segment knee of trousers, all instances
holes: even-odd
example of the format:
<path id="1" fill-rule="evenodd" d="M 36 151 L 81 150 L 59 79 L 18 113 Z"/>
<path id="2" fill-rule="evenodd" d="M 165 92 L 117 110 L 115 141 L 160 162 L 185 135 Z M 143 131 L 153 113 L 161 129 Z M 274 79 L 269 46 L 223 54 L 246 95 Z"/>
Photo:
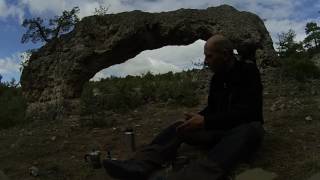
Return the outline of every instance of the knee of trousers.
<path id="1" fill-rule="evenodd" d="M 262 141 L 265 133 L 264 129 L 261 123 L 259 122 L 249 122 L 251 123 L 244 124 L 230 131 L 234 131 L 231 133 L 235 133 L 242 137 L 247 139 L 250 142 L 254 142 L 258 143 Z"/>
<path id="2" fill-rule="evenodd" d="M 261 123 L 259 122 L 251 122 L 249 123 L 248 124 L 246 130 L 247 136 L 249 139 L 249 141 L 254 142 L 260 144 L 260 143 L 263 139 L 264 135 L 265 132 L 263 127 Z"/>

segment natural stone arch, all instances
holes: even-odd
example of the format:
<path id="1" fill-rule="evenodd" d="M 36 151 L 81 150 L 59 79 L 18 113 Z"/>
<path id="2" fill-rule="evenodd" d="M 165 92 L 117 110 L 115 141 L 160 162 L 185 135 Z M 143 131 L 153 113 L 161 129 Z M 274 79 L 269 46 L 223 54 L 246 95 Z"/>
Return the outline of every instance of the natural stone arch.
<path id="1" fill-rule="evenodd" d="M 206 40 L 212 35 L 217 33 L 221 33 L 228 37 L 234 44 L 237 49 L 248 49 L 245 45 L 250 44 L 259 47 L 259 54 L 256 54 L 259 62 L 270 63 L 276 57 L 271 38 L 262 21 L 257 15 L 247 12 L 240 12 L 230 6 L 224 5 L 217 7 L 212 7 L 205 10 L 185 9 L 181 9 L 176 11 L 156 13 L 150 13 L 138 11 L 127 12 L 102 16 L 94 16 L 86 17 L 79 22 L 72 32 L 43 46 L 38 52 L 32 54 L 28 66 L 24 68 L 21 78 L 21 83 L 24 94 L 28 102 L 28 114 L 40 114 L 42 109 L 46 114 L 48 107 L 58 108 L 62 106 L 61 112 L 73 114 L 77 114 L 77 111 L 73 112 L 68 111 L 77 109 L 78 99 L 81 93 L 83 85 L 99 71 L 112 65 L 122 63 L 145 50 L 159 48 L 168 45 L 185 45 L 190 44 L 199 39 Z"/>

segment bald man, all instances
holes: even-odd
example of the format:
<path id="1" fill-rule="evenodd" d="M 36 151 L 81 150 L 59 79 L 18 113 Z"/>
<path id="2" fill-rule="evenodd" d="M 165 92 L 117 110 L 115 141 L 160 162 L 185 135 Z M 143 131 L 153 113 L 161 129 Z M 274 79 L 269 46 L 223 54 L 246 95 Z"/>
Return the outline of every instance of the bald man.
<path id="1" fill-rule="evenodd" d="M 259 72 L 254 63 L 246 63 L 243 61 L 237 61 L 233 53 L 233 45 L 227 38 L 222 35 L 215 35 L 207 40 L 204 49 L 205 58 L 204 62 L 214 73 L 210 83 L 210 88 L 207 106 L 201 111 L 197 113 L 185 113 L 185 121 L 179 121 L 174 123 L 162 131 L 155 137 L 151 143 L 137 152 L 132 159 L 123 161 L 117 160 L 104 160 L 103 164 L 106 170 L 111 176 L 122 179 L 135 179 L 139 180 L 146 179 L 155 170 L 161 168 L 163 164 L 169 161 L 174 161 L 179 146 L 184 143 L 208 149 L 208 154 L 207 158 L 191 163 L 176 173 L 171 174 L 168 179 L 172 180 L 176 179 L 191 180 L 223 180 L 228 172 L 241 161 L 248 159 L 258 148 L 263 138 L 264 131 L 263 127 L 262 104 L 262 86 Z"/>

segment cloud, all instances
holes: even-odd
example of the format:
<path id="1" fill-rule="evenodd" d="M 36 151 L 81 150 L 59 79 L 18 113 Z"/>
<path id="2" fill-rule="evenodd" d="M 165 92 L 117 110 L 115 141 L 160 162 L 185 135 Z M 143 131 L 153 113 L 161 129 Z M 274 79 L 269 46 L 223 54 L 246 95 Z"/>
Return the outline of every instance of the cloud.
<path id="1" fill-rule="evenodd" d="M 224 4 L 232 5 L 233 6 L 240 10 L 253 12 L 259 15 L 264 18 L 275 18 L 279 19 L 283 18 L 287 18 L 293 14 L 298 0 L 285 0 L 287 1 L 279 0 L 241 0 L 243 1 L 235 0 L 224 1 L 220 0 L 201 0 L 197 1 L 183 0 L 124 0 L 120 2 L 122 2 L 122 6 L 126 6 L 126 9 L 137 9 L 150 12 L 155 12 L 177 10 L 175 9 L 185 8 L 204 9 L 208 7 L 214 6 L 218 6 Z M 112 2 L 110 2 L 112 8 Z"/>
<path id="2" fill-rule="evenodd" d="M 52 0 L 48 1 L 40 0 L 19 0 L 19 4 L 23 5 L 29 10 L 31 14 L 44 14 L 49 12 L 59 14 L 66 9 L 70 9 L 75 6 L 79 6 L 81 10 L 81 17 L 93 14 L 94 8 L 98 8 L 100 4 L 106 7 L 110 5 L 110 13 L 115 13 L 134 10 L 136 9 L 150 12 L 169 11 L 178 9 L 183 8 L 189 8 L 202 9 L 206 8 L 210 6 L 216 6 L 224 4 L 228 4 L 236 7 L 241 10 L 247 10 L 253 12 L 255 12 L 264 18 L 286 18 L 294 14 L 295 6 L 300 5 L 298 0 L 285 1 L 281 0 L 271 0 L 267 1 L 263 0 L 245 0 L 241 1 L 235 0 L 224 1 L 220 0 L 201 0 L 197 1 L 183 0 Z"/>
<path id="3" fill-rule="evenodd" d="M 164 62 L 159 60 L 153 59 L 149 57 L 150 58 L 142 59 L 132 59 L 127 61 L 126 63 L 118 65 L 115 65 L 109 68 L 103 70 L 97 73 L 91 80 L 96 81 L 100 80 L 102 78 L 113 76 L 124 77 L 128 75 L 138 76 L 141 75 L 148 73 L 146 72 L 150 72 L 153 74 L 161 74 L 166 73 L 170 71 L 174 72 L 178 72 L 182 71 L 182 69 L 172 64 Z"/>
<path id="4" fill-rule="evenodd" d="M 223 4 L 228 4 L 233 6 L 242 11 L 249 11 L 257 14 L 262 18 L 274 22 L 269 24 L 268 29 L 273 33 L 279 33 L 276 27 L 270 25 L 275 24 L 274 21 L 281 22 L 285 20 L 289 20 L 300 19 L 295 15 L 299 14 L 296 12 L 318 11 L 316 7 L 320 5 L 320 3 L 311 3 L 315 7 L 309 7 L 305 4 L 310 4 L 309 0 L 304 0 L 309 2 L 308 3 L 304 3 L 299 0 L 244 0 L 241 1 L 235 0 L 224 1 L 220 0 L 201 0 L 197 1 L 183 0 L 52 0 L 48 1 L 40 0 L 19 0 L 16 5 L 11 4 L 9 7 L 4 0 L 0 0 L 0 7 L 1 13 L 0 17 L 16 16 L 23 17 L 23 13 L 26 9 L 32 16 L 41 16 L 50 18 L 53 15 L 59 15 L 64 10 L 69 10 L 76 6 L 80 7 L 80 13 L 79 15 L 81 18 L 87 16 L 92 15 L 95 9 L 101 5 L 107 8 L 110 4 L 109 13 L 117 13 L 125 11 L 130 11 L 136 9 L 151 12 L 169 11 L 184 8 L 188 8 L 203 9 L 212 6 L 217 6 Z M 304 11 L 305 8 L 308 11 Z"/>
<path id="5" fill-rule="evenodd" d="M 0 20 L 6 20 L 8 18 L 16 18 L 20 21 L 18 22 L 22 22 L 24 17 L 24 13 L 23 9 L 15 5 L 9 4 L 7 4 L 5 0 L 0 0 Z"/>
<path id="6" fill-rule="evenodd" d="M 24 5 L 29 11 L 32 14 L 38 14 L 36 15 L 42 14 L 50 12 L 48 11 L 55 13 L 55 14 L 59 14 L 65 7 L 66 9 L 67 2 L 64 0 L 52 0 L 48 1 L 40 0 L 20 0 L 20 4 Z"/>
<path id="7" fill-rule="evenodd" d="M 293 29 L 295 31 L 296 35 L 296 36 L 295 40 L 299 42 L 299 41 L 303 41 L 306 36 L 305 31 L 305 27 L 307 23 L 313 21 L 313 22 L 317 22 L 317 19 L 313 19 L 297 20 L 284 19 L 282 20 L 268 20 L 264 23 L 271 34 L 274 43 L 278 41 L 277 33 L 278 34 L 282 32 L 287 32 L 290 30 L 288 29 Z"/>
<path id="8" fill-rule="evenodd" d="M 11 56 L 3 58 L 0 58 L 0 74 L 3 76 L 2 81 L 10 81 L 12 77 L 19 81 L 20 79 L 20 74 L 21 74 L 19 70 L 20 66 L 20 62 L 22 61 L 21 56 L 24 53 L 17 52 L 19 53 L 16 53 Z"/>
<path id="9" fill-rule="evenodd" d="M 194 62 L 199 61 L 199 59 L 203 59 L 203 46 L 204 48 L 205 41 L 201 40 L 198 40 L 193 43 L 189 45 L 185 46 L 167 46 L 157 49 L 153 50 L 149 50 L 141 52 L 137 57 L 138 58 L 146 58 L 150 57 L 154 59 L 158 59 L 168 63 L 171 63 L 183 69 L 187 69 Z"/>
<path id="10" fill-rule="evenodd" d="M 130 10 L 134 10 L 136 8 L 127 6 L 120 0 L 52 0 L 48 1 L 42 0 L 18 0 L 21 8 L 27 11 L 33 16 L 41 16 L 50 18 L 51 17 L 55 15 L 59 15 L 65 10 L 70 10 L 74 7 L 79 7 L 80 9 L 79 17 L 82 18 L 86 16 L 89 16 L 94 14 L 94 12 L 95 8 L 99 8 L 100 5 L 106 7 L 110 6 L 109 13 L 116 13 Z"/>
<path id="11" fill-rule="evenodd" d="M 198 68 L 193 64 L 203 60 L 203 47 L 205 42 L 203 40 L 199 40 L 187 46 L 168 46 L 153 50 L 148 50 L 142 52 L 134 58 L 129 60 L 124 63 L 112 66 L 97 73 L 97 74 L 91 79 L 95 81 L 101 78 L 110 77 L 111 75 L 123 77 L 127 75 L 140 75 L 145 73 L 149 71 L 155 74 L 164 73 L 171 71 L 174 72 L 180 72 L 187 69 Z"/>

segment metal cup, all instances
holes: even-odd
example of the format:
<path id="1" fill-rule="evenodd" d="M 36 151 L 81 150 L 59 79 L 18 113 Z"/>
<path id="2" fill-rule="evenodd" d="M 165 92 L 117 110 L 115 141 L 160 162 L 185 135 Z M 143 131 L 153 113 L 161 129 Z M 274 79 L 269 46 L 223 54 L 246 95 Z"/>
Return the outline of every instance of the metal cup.
<path id="1" fill-rule="evenodd" d="M 127 147 L 128 152 L 134 152 L 136 150 L 135 139 L 135 135 L 133 131 L 134 130 L 129 128 L 125 130 L 124 133 L 124 142 Z"/>
<path id="2" fill-rule="evenodd" d="M 84 158 L 87 163 L 91 164 L 91 165 L 94 169 L 98 169 L 102 167 L 100 157 L 101 154 L 100 151 L 93 150 L 89 153 L 85 154 Z"/>

